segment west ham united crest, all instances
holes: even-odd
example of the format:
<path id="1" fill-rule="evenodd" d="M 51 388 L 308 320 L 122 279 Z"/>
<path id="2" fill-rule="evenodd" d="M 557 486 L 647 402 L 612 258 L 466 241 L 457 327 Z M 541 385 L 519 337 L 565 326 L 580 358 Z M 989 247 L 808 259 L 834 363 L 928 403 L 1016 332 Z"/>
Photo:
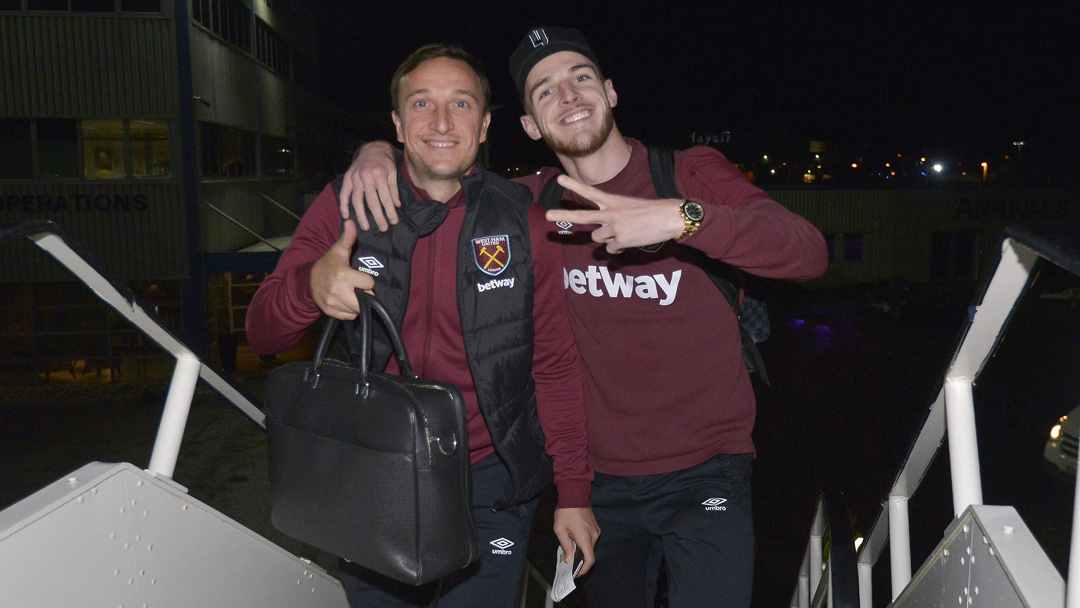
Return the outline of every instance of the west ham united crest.
<path id="1" fill-rule="evenodd" d="M 511 257 L 509 239 L 507 235 L 500 235 L 475 238 L 472 240 L 474 259 L 479 269 L 488 275 L 497 276 L 506 269 Z"/>

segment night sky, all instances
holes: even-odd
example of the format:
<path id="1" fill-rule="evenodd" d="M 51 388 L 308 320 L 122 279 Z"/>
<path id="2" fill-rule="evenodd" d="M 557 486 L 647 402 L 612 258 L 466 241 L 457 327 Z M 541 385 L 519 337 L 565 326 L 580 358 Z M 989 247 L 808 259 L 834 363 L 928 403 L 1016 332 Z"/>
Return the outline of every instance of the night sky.
<path id="1" fill-rule="evenodd" d="M 1024 140 L 1023 154 L 1047 159 L 1080 150 L 1077 84 L 1080 53 L 1080 8 L 1046 8 L 1051 3 L 1013 3 L 1003 6 L 910 3 L 918 7 L 898 8 L 895 3 L 803 2 L 659 2 L 643 10 L 627 2 L 548 2 L 527 6 L 505 2 L 476 2 L 459 9 L 443 2 L 378 0 L 325 4 L 308 0 L 319 21 L 323 93 L 351 111 L 385 113 L 389 110 L 388 83 L 393 70 L 413 49 L 430 42 L 459 43 L 482 60 L 492 81 L 495 110 L 490 133 L 494 168 L 554 162 L 543 146 L 526 139 L 517 120 L 521 112 L 508 75 L 507 58 L 530 27 L 543 24 L 578 27 L 589 40 L 620 97 L 615 116 L 623 133 L 643 140 L 687 147 L 692 133 L 732 132 L 729 154 L 764 152 L 773 147 L 805 151 L 809 140 L 829 141 L 846 150 L 963 157 L 975 162 L 1015 152 L 1014 140 Z"/>

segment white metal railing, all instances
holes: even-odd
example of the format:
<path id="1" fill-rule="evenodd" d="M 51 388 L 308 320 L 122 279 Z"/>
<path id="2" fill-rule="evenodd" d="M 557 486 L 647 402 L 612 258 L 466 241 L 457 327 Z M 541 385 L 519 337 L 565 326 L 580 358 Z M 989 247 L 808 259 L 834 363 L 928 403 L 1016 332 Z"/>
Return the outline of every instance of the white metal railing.
<path id="1" fill-rule="evenodd" d="M 201 378 L 260 427 L 265 428 L 265 417 L 261 410 L 236 386 L 203 361 L 152 314 L 146 311 L 130 293 L 126 294 L 102 272 L 96 268 L 63 239 L 57 227 L 50 222 L 35 222 L 18 227 L 18 230 L 69 270 L 101 299 L 177 360 L 152 453 L 148 470 L 159 475 L 172 478 L 197 381 Z"/>
<path id="2" fill-rule="evenodd" d="M 819 498 L 811 526 L 808 544 L 800 567 L 798 582 L 790 604 L 791 608 L 810 608 L 813 598 L 817 595 L 823 572 L 822 568 L 824 540 L 827 529 L 824 500 Z"/>
<path id="3" fill-rule="evenodd" d="M 132 295 L 127 295 L 64 240 L 56 226 L 50 222 L 35 222 L 21 226 L 14 230 L 23 234 L 67 268 L 100 298 L 176 359 L 176 366 L 173 373 L 147 471 L 160 477 L 171 478 L 174 472 L 197 383 L 200 377 L 260 427 L 265 429 L 265 415 L 236 387 L 223 376 L 206 364 L 154 316 L 143 309 Z M 525 606 L 528 577 L 535 579 L 545 593 L 545 608 L 552 608 L 555 604 L 550 595 L 551 585 L 530 561 L 528 568 L 528 575 L 524 581 L 521 605 Z M 14 232 L 9 228 L 5 233 Z"/>
<path id="4" fill-rule="evenodd" d="M 1023 229 L 1010 232 L 1020 238 L 1008 237 L 1003 241 L 1001 259 L 978 305 L 972 308 L 971 318 L 938 392 L 878 515 L 858 554 L 857 567 L 859 606 L 865 608 L 872 607 L 872 568 L 881 555 L 886 543 L 890 545 L 891 596 L 895 602 L 912 580 L 908 502 L 919 486 L 947 434 L 954 514 L 954 522 L 971 507 L 977 508 L 983 502 L 972 386 L 997 344 L 1018 300 L 1029 283 L 1030 273 L 1039 259 L 1048 255 L 1029 244 L 1031 234 Z M 821 574 L 821 539 L 823 520 L 819 511 L 811 527 L 807 553 L 791 607 L 805 608 L 821 587 L 814 577 Z M 1080 560 L 1070 560 L 1065 607 L 1080 608 Z M 1071 549 L 1080 553 L 1080 513 L 1075 507 L 1080 501 L 1080 486 L 1078 482 L 1075 497 Z M 1057 597 L 1051 581 L 1047 592 L 1047 597 Z"/>
<path id="5" fill-rule="evenodd" d="M 972 395 L 972 384 L 995 347 L 1040 254 L 1014 239 L 1004 240 L 1001 260 L 978 306 L 972 310 L 972 318 L 938 393 L 872 528 L 858 555 L 857 571 L 860 608 L 872 608 L 871 572 L 887 541 L 890 545 L 892 596 L 895 601 L 911 580 L 910 529 L 907 505 L 929 467 L 947 431 L 953 493 L 954 516 L 958 517 L 971 506 L 983 503 Z M 264 415 L 242 391 L 205 363 L 130 295 L 126 294 L 64 241 L 55 225 L 44 221 L 21 228 L 27 236 L 85 283 L 94 293 L 177 360 L 148 470 L 163 477 L 172 477 L 197 380 L 201 378 L 261 427 L 265 426 Z M 822 540 L 825 530 L 823 506 L 819 503 L 792 607 L 832 605 L 831 582 L 834 574 L 831 562 L 822 563 Z M 1080 560 L 1070 560 L 1065 607 L 1080 608 Z M 1074 511 L 1071 549 L 1080 550 L 1080 512 Z M 1074 499 L 1080 504 L 1080 482 Z"/>
<path id="6" fill-rule="evenodd" d="M 811 526 L 808 543 L 801 563 L 797 585 L 790 603 L 790 608 L 854 608 L 859 584 L 855 572 L 855 546 L 847 521 L 847 509 L 838 494 L 830 493 L 819 498 Z"/>
<path id="7" fill-rule="evenodd" d="M 63 239 L 53 223 L 37 222 L 0 230 L 0 240 L 28 238 L 72 272 L 100 298 L 177 359 L 148 469 L 140 471 L 130 464 L 90 463 L 0 512 L 0 558 L 5 575 L 0 607 L 96 605 L 179 606 L 233 607 L 279 605 L 316 608 L 344 608 L 348 602 L 340 581 L 311 560 L 295 555 L 188 494 L 187 489 L 171 481 L 196 385 L 200 377 L 260 427 L 266 428 L 264 415 L 238 387 L 205 363 L 130 295 L 127 289 L 109 280 Z M 52 573 L 58 571 L 67 573 L 60 585 Z"/>

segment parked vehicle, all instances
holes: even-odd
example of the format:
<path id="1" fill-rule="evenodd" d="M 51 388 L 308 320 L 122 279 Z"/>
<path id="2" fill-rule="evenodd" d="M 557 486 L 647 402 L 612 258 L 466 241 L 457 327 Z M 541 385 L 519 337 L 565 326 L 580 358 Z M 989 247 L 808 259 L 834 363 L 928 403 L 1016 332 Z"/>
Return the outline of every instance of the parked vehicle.
<path id="1" fill-rule="evenodd" d="M 1080 405 L 1061 418 L 1050 430 L 1049 436 L 1044 448 L 1044 456 L 1049 463 L 1062 472 L 1075 477 L 1077 472 L 1078 443 L 1080 445 Z"/>

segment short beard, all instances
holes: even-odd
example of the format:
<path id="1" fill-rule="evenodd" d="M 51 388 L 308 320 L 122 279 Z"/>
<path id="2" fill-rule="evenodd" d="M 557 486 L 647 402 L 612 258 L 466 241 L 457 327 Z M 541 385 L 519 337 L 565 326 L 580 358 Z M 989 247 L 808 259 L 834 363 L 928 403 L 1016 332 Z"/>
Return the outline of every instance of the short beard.
<path id="1" fill-rule="evenodd" d="M 410 177 L 418 188 L 427 191 L 431 190 L 441 183 L 447 185 L 456 183 L 470 171 L 476 162 L 475 156 L 470 163 L 463 166 L 441 172 L 419 159 L 409 156 L 406 149 L 406 160 Z"/>
<path id="2" fill-rule="evenodd" d="M 541 131 L 542 137 L 551 150 L 558 155 L 576 158 L 585 157 L 599 150 L 607 141 L 614 127 L 613 113 L 608 109 L 604 113 L 603 121 L 599 129 L 584 141 L 576 138 L 568 141 L 558 141 L 547 132 Z"/>
<path id="3" fill-rule="evenodd" d="M 455 182 L 469 173 L 476 160 L 470 164 L 443 172 L 440 172 L 423 162 L 411 163 L 409 167 L 411 176 L 416 180 L 428 182 L 436 181 Z"/>

